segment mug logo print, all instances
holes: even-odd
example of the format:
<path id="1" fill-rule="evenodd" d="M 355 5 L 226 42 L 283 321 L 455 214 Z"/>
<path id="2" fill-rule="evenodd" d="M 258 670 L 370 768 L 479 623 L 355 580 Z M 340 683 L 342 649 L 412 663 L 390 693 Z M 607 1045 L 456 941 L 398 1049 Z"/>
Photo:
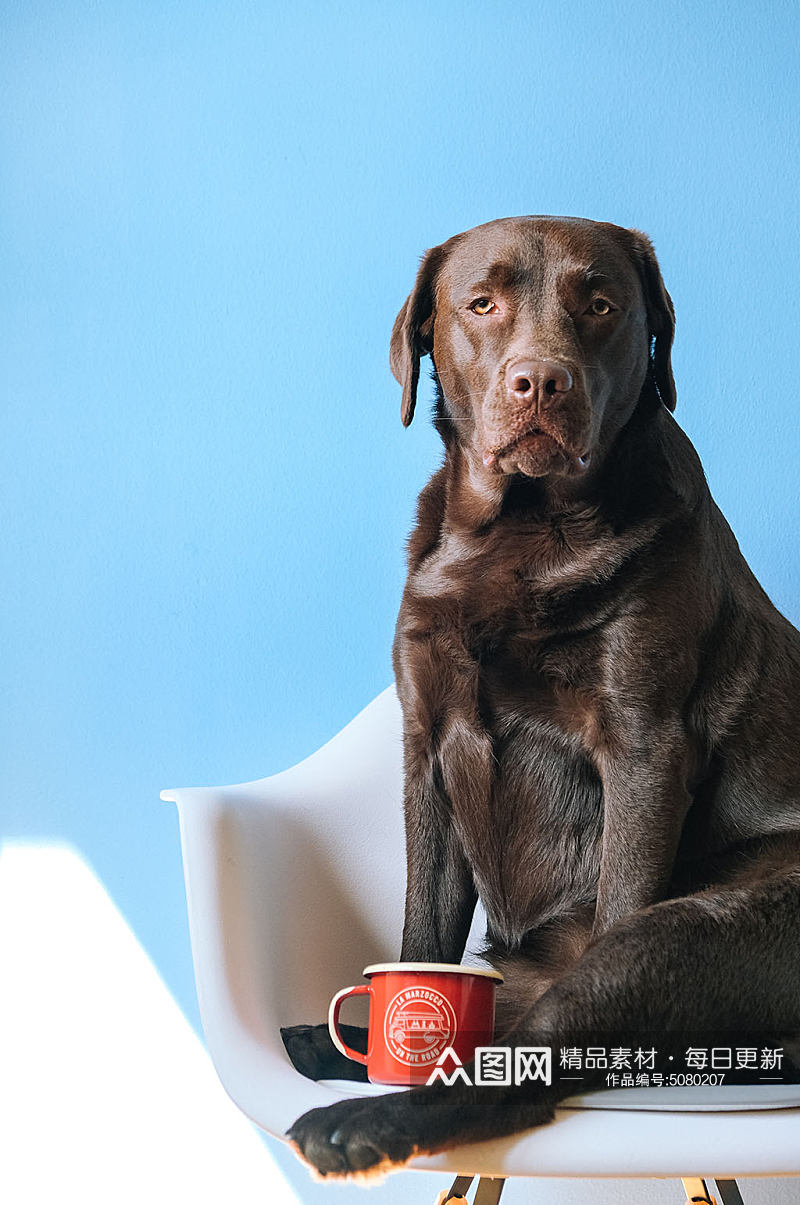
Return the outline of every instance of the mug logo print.
<path id="1" fill-rule="evenodd" d="M 384 1027 L 384 1034 L 387 1048 L 394 1058 L 405 1065 L 417 1065 L 435 1062 L 444 1049 L 451 1045 L 456 1036 L 457 1028 L 455 1011 L 451 1003 L 444 995 L 432 988 L 413 987 L 405 989 L 394 996 L 386 1009 Z"/>

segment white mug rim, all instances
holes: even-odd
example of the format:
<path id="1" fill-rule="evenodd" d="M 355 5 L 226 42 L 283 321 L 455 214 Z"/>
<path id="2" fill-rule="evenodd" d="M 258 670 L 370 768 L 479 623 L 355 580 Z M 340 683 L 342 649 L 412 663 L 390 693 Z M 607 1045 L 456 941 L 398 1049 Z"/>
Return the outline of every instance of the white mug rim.
<path id="1" fill-rule="evenodd" d="M 364 969 L 362 973 L 365 977 L 380 973 L 400 972 L 404 973 L 411 972 L 455 974 L 470 975 L 489 978 L 500 983 L 505 982 L 502 974 L 496 970 L 457 964 L 404 962 L 392 963 L 371 964 Z"/>

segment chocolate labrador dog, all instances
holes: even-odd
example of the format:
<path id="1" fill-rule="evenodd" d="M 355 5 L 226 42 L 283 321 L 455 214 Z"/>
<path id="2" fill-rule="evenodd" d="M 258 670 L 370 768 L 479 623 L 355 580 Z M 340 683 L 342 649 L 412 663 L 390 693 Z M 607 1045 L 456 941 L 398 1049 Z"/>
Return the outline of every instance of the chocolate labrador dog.
<path id="1" fill-rule="evenodd" d="M 634 230 L 578 219 L 530 217 L 491 221 L 428 251 L 392 332 L 391 367 L 402 387 L 402 422 L 412 421 L 421 357 L 432 356 L 437 393 L 435 424 L 444 442 L 445 461 L 421 494 L 393 655 L 403 716 L 408 880 L 401 960 L 459 963 L 479 896 L 488 918 L 486 957 L 506 978 L 498 997 L 497 1044 L 556 1049 L 614 1034 L 628 1046 L 646 1033 L 676 1052 L 693 1033 L 798 1038 L 800 1020 L 800 636 L 760 588 L 712 498 L 694 447 L 672 417 L 676 399 L 670 358 L 675 314 L 648 237 Z M 288 1132 L 299 1153 L 322 1175 L 341 1176 L 401 1164 L 412 1155 L 510 1134 L 548 1121 L 575 1084 L 553 1081 L 486 1087 L 441 1083 L 371 1099 L 349 1100 L 304 1114 Z M 285 1031 L 294 1063 L 313 1076 L 354 1074 L 330 1044 L 324 1026 Z M 583 1089 L 604 1084 L 605 1072 L 584 1078 Z"/>

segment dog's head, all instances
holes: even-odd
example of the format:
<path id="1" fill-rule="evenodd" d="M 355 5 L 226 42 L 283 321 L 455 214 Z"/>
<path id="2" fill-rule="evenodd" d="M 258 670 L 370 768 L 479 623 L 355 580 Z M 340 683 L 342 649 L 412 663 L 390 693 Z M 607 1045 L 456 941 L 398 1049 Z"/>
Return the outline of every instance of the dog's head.
<path id="1" fill-rule="evenodd" d="M 530 217 L 498 220 L 459 235 L 425 253 L 412 291 L 396 319 L 391 342 L 391 368 L 403 388 L 402 419 L 407 426 L 413 417 L 421 356 L 432 354 L 441 394 L 438 424 L 446 443 L 457 442 L 475 465 L 492 474 L 549 477 L 580 476 L 598 462 L 632 414 L 643 392 L 672 410 L 676 401 L 670 358 L 675 316 L 649 238 L 637 231 L 581 219 Z"/>

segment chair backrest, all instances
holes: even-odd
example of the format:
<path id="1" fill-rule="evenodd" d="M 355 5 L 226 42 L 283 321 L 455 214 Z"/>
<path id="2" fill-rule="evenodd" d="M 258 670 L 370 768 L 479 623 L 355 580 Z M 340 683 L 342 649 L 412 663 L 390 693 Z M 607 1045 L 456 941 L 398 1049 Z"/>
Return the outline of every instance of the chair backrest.
<path id="1" fill-rule="evenodd" d="M 402 716 L 394 687 L 383 692 L 326 745 L 295 767 L 267 779 L 229 787 L 187 789 L 163 793 L 179 805 L 194 959 L 203 1021 L 219 1011 L 221 984 L 227 992 L 226 1011 L 235 1013 L 252 1033 L 268 1034 L 278 1025 L 323 1021 L 334 990 L 362 981 L 362 969 L 371 963 L 397 960 L 400 952 L 405 884 L 405 847 L 402 808 Z M 354 1000 L 345 1019 L 363 1020 L 365 1010 Z M 478 915 L 474 932 L 482 934 L 485 925 Z"/>
<path id="2" fill-rule="evenodd" d="M 203 1019 L 218 1008 L 211 998 L 225 981 L 230 1006 L 253 1032 L 275 1025 L 323 1020 L 334 989 L 361 981 L 362 968 L 372 962 L 397 958 L 400 949 L 405 874 L 402 808 L 402 747 L 400 707 L 393 687 L 380 695 L 324 747 L 292 769 L 261 781 L 220 788 L 197 788 L 163 792 L 179 806 L 194 959 Z"/>
<path id="3" fill-rule="evenodd" d="M 280 998 L 280 1014 L 292 1021 L 324 1020 L 331 994 L 337 988 L 362 981 L 361 970 L 372 962 L 397 959 L 402 933 L 405 869 L 402 799 L 402 726 L 399 704 L 393 688 L 383 693 L 327 744 L 307 760 L 268 781 L 270 821 L 263 827 L 253 823 L 250 808 L 240 819 L 244 841 L 262 843 L 262 849 L 252 851 L 252 876 L 261 877 L 266 854 L 273 877 L 269 906 L 280 906 L 281 949 L 276 952 L 282 982 L 272 986 Z M 347 1015 L 358 1017 L 357 1003 Z M 268 926 L 274 935 L 274 916 Z"/>

